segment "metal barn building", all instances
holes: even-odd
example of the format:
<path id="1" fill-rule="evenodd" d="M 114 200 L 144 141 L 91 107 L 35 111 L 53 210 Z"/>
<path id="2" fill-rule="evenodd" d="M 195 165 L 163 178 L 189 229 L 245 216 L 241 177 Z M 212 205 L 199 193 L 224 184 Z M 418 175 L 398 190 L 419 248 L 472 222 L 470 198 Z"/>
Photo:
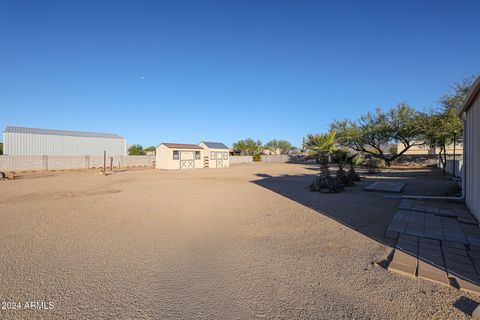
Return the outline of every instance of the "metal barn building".
<path id="1" fill-rule="evenodd" d="M 474 216 L 480 221 L 480 135 L 480 76 L 474 84 L 462 108 L 459 113 L 464 119 L 464 139 L 463 143 L 464 153 L 464 169 L 463 174 L 465 193 L 465 201 L 466 205 Z"/>
<path id="2" fill-rule="evenodd" d="M 3 133 L 4 155 L 35 155 L 60 156 L 103 155 L 104 151 L 110 156 L 122 156 L 126 155 L 126 142 L 124 138 L 116 134 L 75 131 L 44 129 L 7 126 Z"/>

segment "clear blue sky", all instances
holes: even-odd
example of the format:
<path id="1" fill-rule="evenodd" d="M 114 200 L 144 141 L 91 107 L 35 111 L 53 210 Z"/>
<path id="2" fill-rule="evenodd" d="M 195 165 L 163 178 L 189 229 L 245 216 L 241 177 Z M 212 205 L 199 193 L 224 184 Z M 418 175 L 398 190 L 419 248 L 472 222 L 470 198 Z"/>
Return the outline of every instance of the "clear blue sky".
<path id="1" fill-rule="evenodd" d="M 201 140 L 222 141 L 229 145 L 235 140 L 250 137 L 266 142 L 273 138 L 285 138 L 298 146 L 306 133 L 326 130 L 333 119 L 356 116 L 378 106 L 389 107 L 405 101 L 419 109 L 434 108 L 452 83 L 480 71 L 479 1 L 228 1 L 25 1 L 0 1 L 0 128 L 9 125 L 119 133 L 126 137 L 129 144 L 156 145 L 161 142 L 197 142 Z"/>

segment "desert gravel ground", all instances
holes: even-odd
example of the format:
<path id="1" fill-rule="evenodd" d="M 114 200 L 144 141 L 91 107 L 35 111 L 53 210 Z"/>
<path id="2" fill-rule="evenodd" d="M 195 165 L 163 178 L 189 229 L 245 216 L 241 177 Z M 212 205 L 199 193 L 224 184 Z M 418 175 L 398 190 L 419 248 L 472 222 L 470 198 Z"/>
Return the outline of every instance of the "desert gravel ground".
<path id="1" fill-rule="evenodd" d="M 308 186 L 317 170 L 315 166 L 288 164 L 246 164 L 218 170 L 165 171 L 145 170 L 120 172 L 105 177 L 93 172 L 51 174 L 0 182 L 0 302 L 52 301 L 54 308 L 47 310 L 0 310 L 0 319 L 349 319 L 467 319 L 480 297 L 435 284 L 390 273 L 385 268 L 393 245 L 382 236 L 399 202 L 378 193 L 360 191 L 366 181 L 339 194 L 309 193 Z M 455 189 L 454 184 L 430 169 L 411 171 L 388 170 L 372 179 L 397 179 L 408 183 L 405 193 L 446 193 Z"/>

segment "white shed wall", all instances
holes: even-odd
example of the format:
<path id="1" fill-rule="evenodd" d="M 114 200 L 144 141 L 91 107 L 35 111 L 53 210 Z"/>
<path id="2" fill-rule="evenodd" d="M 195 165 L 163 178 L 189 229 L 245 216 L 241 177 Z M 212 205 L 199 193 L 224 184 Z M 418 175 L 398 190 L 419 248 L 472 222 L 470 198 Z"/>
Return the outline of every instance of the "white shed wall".
<path id="1" fill-rule="evenodd" d="M 111 138 L 87 137 L 37 134 L 32 134 L 3 132 L 4 150 L 5 155 L 47 155 L 58 156 L 103 155 L 105 150 L 109 156 L 122 156 L 126 155 L 126 143 L 125 139 Z"/>
<path id="2" fill-rule="evenodd" d="M 229 158 L 230 158 L 228 149 L 214 149 L 208 148 L 206 149 L 205 150 L 205 156 L 209 156 L 209 168 L 217 168 L 217 160 L 212 158 L 212 152 L 214 152 L 216 157 L 220 154 L 221 154 L 222 164 L 221 166 L 218 166 L 218 168 L 222 168 L 229 167 Z M 228 159 L 223 158 L 225 153 L 226 153 L 226 158 Z"/>
<path id="3" fill-rule="evenodd" d="M 216 157 L 217 153 L 221 153 L 222 165 L 218 167 L 218 168 L 222 168 L 229 167 L 229 157 L 230 159 L 229 150 L 227 149 L 220 149 L 210 148 L 204 143 L 202 142 L 198 145 L 205 149 L 204 150 L 204 159 L 208 157 L 208 167 L 211 168 L 217 168 L 217 161 L 215 160 L 217 159 L 212 159 L 212 152 L 214 152 Z M 224 154 L 226 151 L 226 159 L 224 158 Z"/>
<path id="4" fill-rule="evenodd" d="M 465 138 L 464 145 L 465 149 L 464 162 L 464 177 L 466 184 L 465 197 L 466 204 L 473 215 L 480 221 L 480 138 L 480 95 L 477 95 L 476 99 L 466 113 Z"/>
<path id="5" fill-rule="evenodd" d="M 171 170 L 176 170 L 180 169 L 180 159 L 174 160 L 173 157 L 173 151 L 178 150 L 180 153 L 180 158 L 182 152 L 190 153 L 191 152 L 200 151 L 200 159 L 194 159 L 194 163 L 195 169 L 204 168 L 204 150 L 200 149 L 178 149 L 169 148 L 163 145 L 159 145 L 156 150 L 156 156 L 155 163 L 156 169 Z"/>

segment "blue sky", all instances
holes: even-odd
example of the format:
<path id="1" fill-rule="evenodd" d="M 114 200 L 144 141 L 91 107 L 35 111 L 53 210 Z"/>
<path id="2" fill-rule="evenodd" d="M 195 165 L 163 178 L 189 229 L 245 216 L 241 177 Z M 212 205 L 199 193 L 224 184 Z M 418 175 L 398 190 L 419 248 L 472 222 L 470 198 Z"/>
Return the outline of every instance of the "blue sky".
<path id="1" fill-rule="evenodd" d="M 298 146 L 307 133 L 325 131 L 333 119 L 353 117 L 379 106 L 386 108 L 404 101 L 421 110 L 437 107 L 439 98 L 449 90 L 449 85 L 480 71 L 478 28 L 479 1 L 211 1 L 19 1 L 0 1 L 0 128 L 9 125 L 119 133 L 126 137 L 129 144 L 156 145 L 161 142 L 197 142 L 201 140 L 222 141 L 229 145 L 239 139 L 250 137 L 266 142 L 273 138 L 287 139 Z"/>

